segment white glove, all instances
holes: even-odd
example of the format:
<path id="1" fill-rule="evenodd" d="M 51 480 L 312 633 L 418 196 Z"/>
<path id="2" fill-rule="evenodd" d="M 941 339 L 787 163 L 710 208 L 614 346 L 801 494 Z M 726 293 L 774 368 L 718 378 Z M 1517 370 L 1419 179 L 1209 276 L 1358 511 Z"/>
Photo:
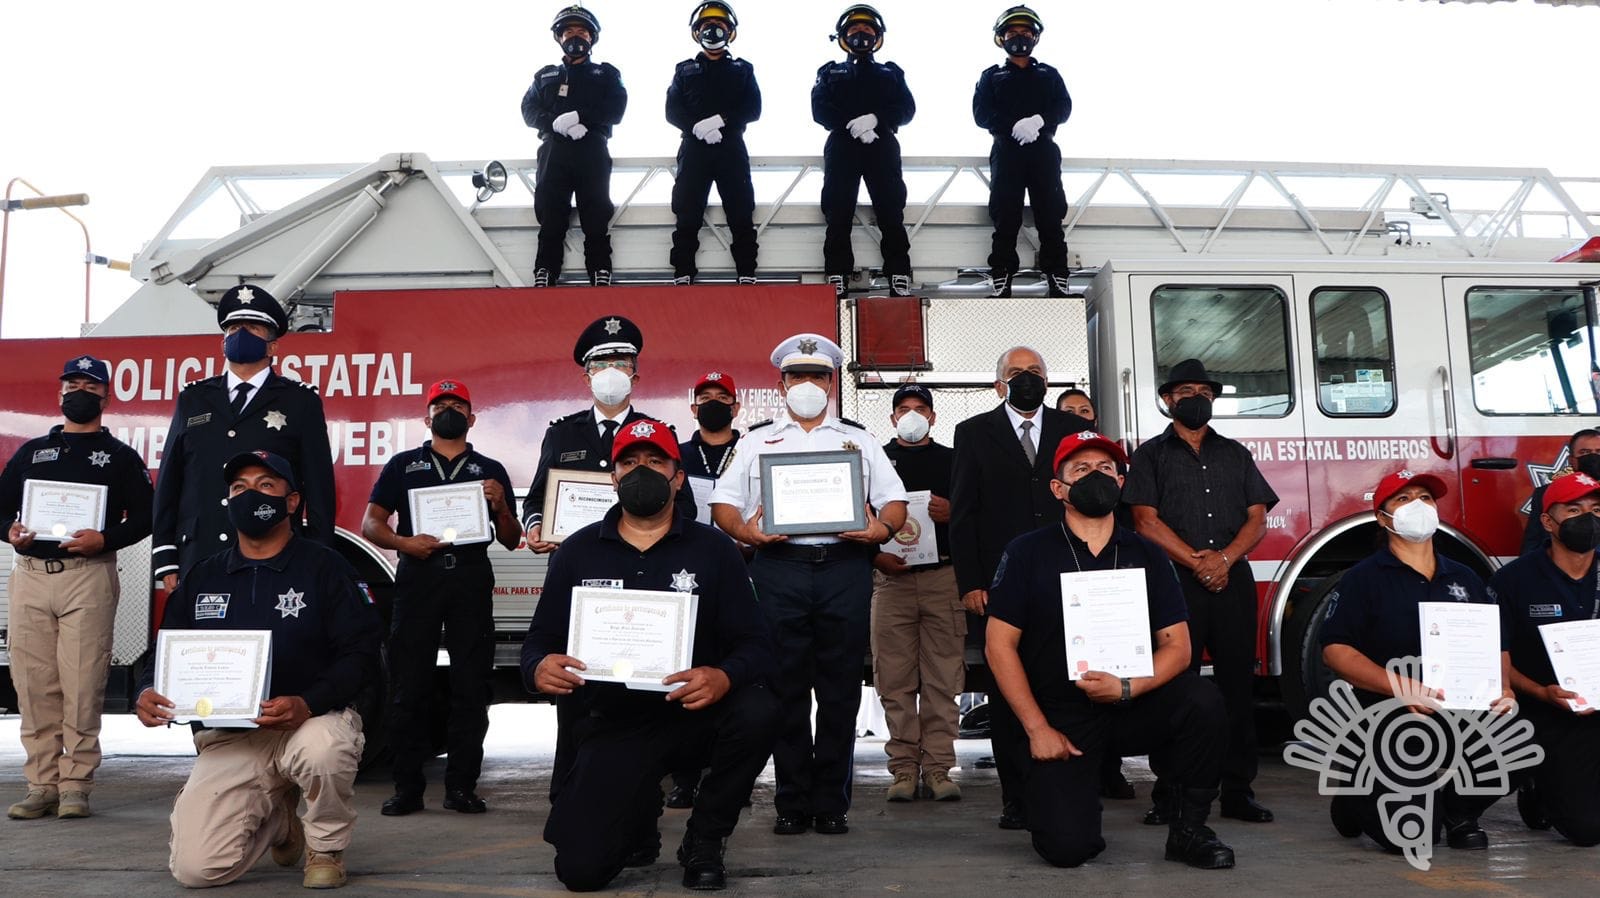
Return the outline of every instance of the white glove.
<path id="1" fill-rule="evenodd" d="M 853 138 L 860 139 L 863 133 L 874 129 L 879 122 L 875 114 L 868 113 L 851 120 L 845 124 Z"/>
<path id="2" fill-rule="evenodd" d="M 704 135 L 701 139 L 708 145 L 714 145 L 722 142 L 722 131 L 719 129 L 713 129 Z"/>
<path id="3" fill-rule="evenodd" d="M 587 127 L 580 123 L 571 126 L 564 135 L 575 141 L 583 139 L 588 132 Z"/>
<path id="4" fill-rule="evenodd" d="M 702 119 L 693 126 L 692 132 L 697 139 L 705 140 L 707 135 L 713 131 L 719 131 L 726 125 L 720 114 Z"/>
<path id="5" fill-rule="evenodd" d="M 569 111 L 556 116 L 552 123 L 552 127 L 555 132 L 566 136 L 571 128 L 579 124 L 579 114 L 575 111 Z"/>
<path id="6" fill-rule="evenodd" d="M 1018 120 L 1014 125 L 1012 131 L 1012 137 L 1022 145 L 1026 145 L 1033 142 L 1039 137 L 1044 123 L 1041 115 L 1036 114 L 1027 118 Z"/>
<path id="7" fill-rule="evenodd" d="M 875 130 L 866 130 L 857 137 L 863 144 L 870 144 L 877 140 L 878 136 Z"/>

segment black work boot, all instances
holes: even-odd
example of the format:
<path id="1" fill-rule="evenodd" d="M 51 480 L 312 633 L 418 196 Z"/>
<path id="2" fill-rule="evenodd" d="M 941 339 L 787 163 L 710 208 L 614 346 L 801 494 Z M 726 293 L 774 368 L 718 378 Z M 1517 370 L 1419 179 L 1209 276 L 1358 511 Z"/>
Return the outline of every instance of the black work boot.
<path id="1" fill-rule="evenodd" d="M 722 838 L 699 836 L 688 830 L 677 854 L 680 865 L 684 867 L 683 887 L 693 890 L 720 890 L 726 888 L 726 871 L 723 861 L 724 844 Z"/>
<path id="2" fill-rule="evenodd" d="M 1175 789 L 1178 796 L 1176 817 L 1170 824 L 1165 853 L 1165 859 L 1179 861 L 1200 869 L 1227 869 L 1235 866 L 1234 851 L 1219 840 L 1215 833 L 1206 824 L 1212 803 L 1218 794 L 1216 789 Z"/>

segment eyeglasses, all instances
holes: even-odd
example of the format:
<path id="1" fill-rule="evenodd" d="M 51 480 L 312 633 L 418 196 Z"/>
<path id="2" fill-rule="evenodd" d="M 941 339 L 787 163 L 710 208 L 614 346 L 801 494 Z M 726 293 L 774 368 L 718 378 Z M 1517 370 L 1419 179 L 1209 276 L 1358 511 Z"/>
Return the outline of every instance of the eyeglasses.
<path id="1" fill-rule="evenodd" d="M 1184 385 L 1173 390 L 1172 395 L 1179 399 L 1190 398 L 1197 395 L 1205 397 L 1209 399 L 1215 399 L 1215 393 L 1211 388 L 1203 386 Z"/>
<path id="2" fill-rule="evenodd" d="M 586 363 L 586 370 L 590 373 L 595 373 L 608 368 L 614 368 L 618 370 L 630 373 L 635 370 L 635 363 L 629 360 L 621 359 L 613 360 L 594 360 Z"/>

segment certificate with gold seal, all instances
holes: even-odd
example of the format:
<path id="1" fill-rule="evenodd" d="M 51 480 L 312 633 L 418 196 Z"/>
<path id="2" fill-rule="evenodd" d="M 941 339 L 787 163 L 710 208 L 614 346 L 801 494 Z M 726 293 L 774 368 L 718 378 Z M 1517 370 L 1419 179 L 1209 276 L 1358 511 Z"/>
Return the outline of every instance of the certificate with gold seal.
<path id="1" fill-rule="evenodd" d="M 158 631 L 153 689 L 173 703 L 176 723 L 196 722 L 213 727 L 254 727 L 253 719 L 260 716 L 260 704 L 266 699 L 271 667 L 271 630 L 168 630 Z"/>
<path id="2" fill-rule="evenodd" d="M 661 680 L 671 674 L 691 668 L 698 596 L 690 592 L 613 589 L 581 587 L 572 589 L 567 654 L 584 661 L 587 669 L 575 672 L 588 681 L 617 682 L 634 689 L 670 691 L 678 686 L 661 684 Z"/>
<path id="3" fill-rule="evenodd" d="M 413 532 L 433 536 L 443 542 L 455 545 L 465 545 L 489 542 L 493 535 L 482 481 L 468 481 L 438 486 L 412 489 L 407 492 Z"/>
<path id="4" fill-rule="evenodd" d="M 97 484 L 28 479 L 24 483 L 20 521 L 36 540 L 64 541 L 80 530 L 101 530 L 105 528 L 108 487 Z"/>

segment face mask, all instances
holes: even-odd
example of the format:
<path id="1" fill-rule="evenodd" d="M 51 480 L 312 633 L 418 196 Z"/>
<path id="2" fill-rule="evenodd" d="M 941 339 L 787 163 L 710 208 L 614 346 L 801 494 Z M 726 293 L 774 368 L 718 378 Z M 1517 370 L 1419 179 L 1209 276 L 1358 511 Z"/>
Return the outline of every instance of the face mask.
<path id="1" fill-rule="evenodd" d="M 102 398 L 85 390 L 75 390 L 62 395 L 61 408 L 64 416 L 74 424 L 86 424 L 96 419 L 101 413 L 103 405 Z"/>
<path id="2" fill-rule="evenodd" d="M 591 48 L 591 42 L 580 36 L 572 36 L 563 41 L 561 45 L 564 53 L 570 58 L 580 58 L 587 57 Z"/>
<path id="3" fill-rule="evenodd" d="M 1120 488 L 1114 478 L 1100 471 L 1091 471 L 1069 487 L 1066 501 L 1082 515 L 1093 518 L 1103 517 L 1113 512 L 1120 501 Z"/>
<path id="4" fill-rule="evenodd" d="M 719 432 L 731 426 L 733 415 L 731 404 L 715 400 L 709 400 L 698 405 L 696 415 L 697 422 L 701 428 L 709 432 Z"/>
<path id="5" fill-rule="evenodd" d="M 930 421 L 916 411 L 909 411 L 902 415 L 896 425 L 897 436 L 902 440 L 908 443 L 917 443 L 926 437 L 930 429 Z"/>
<path id="6" fill-rule="evenodd" d="M 1030 55 L 1037 43 L 1035 38 L 1022 32 L 1005 39 L 1003 46 L 1008 55 L 1025 57 Z"/>
<path id="7" fill-rule="evenodd" d="M 1600 519 L 1592 514 L 1578 514 L 1561 522 L 1555 537 L 1570 551 L 1581 554 L 1589 552 L 1600 546 Z"/>
<path id="8" fill-rule="evenodd" d="M 1409 542 L 1421 543 L 1431 539 L 1438 529 L 1439 521 L 1436 507 L 1420 500 L 1412 500 L 1392 513 L 1392 532 Z"/>
<path id="9" fill-rule="evenodd" d="M 224 337 L 224 354 L 226 359 L 232 362 L 247 364 L 257 362 L 266 357 L 269 343 L 243 327 Z"/>
<path id="10" fill-rule="evenodd" d="M 287 496 L 271 496 L 255 490 L 247 490 L 230 498 L 228 502 L 228 512 L 231 523 L 242 535 L 257 539 L 265 537 L 281 522 L 287 519 Z"/>
<path id="11" fill-rule="evenodd" d="M 1591 454 L 1577 457 L 1573 465 L 1576 470 L 1593 478 L 1600 479 L 1600 454 Z"/>
<path id="12" fill-rule="evenodd" d="M 451 408 L 446 408 L 432 416 L 430 428 L 434 435 L 445 440 L 452 440 L 459 439 L 467 433 L 468 427 L 468 421 L 467 416 L 458 410 Z"/>
<path id="13" fill-rule="evenodd" d="M 822 414 L 827 407 L 828 395 L 822 388 L 812 383 L 804 382 L 787 388 L 786 403 L 789 410 L 799 419 L 812 419 Z"/>
<path id="14" fill-rule="evenodd" d="M 865 55 L 872 53 L 877 40 L 876 35 L 866 31 L 858 31 L 845 37 L 845 44 L 854 54 Z"/>
<path id="15" fill-rule="evenodd" d="M 1173 409 L 1173 418 L 1190 430 L 1197 430 L 1205 425 L 1211 420 L 1213 409 L 1212 400 L 1202 395 L 1195 395 L 1178 400 Z"/>
<path id="16" fill-rule="evenodd" d="M 595 400 L 603 405 L 614 406 L 622 404 L 630 395 L 632 382 L 629 375 L 616 368 L 607 368 L 590 375 L 590 387 Z"/>
<path id="17" fill-rule="evenodd" d="M 648 518 L 662 511 L 672 498 L 669 478 L 644 464 L 640 464 L 623 476 L 618 483 L 618 500 L 624 510 L 634 516 Z"/>
<path id="18" fill-rule="evenodd" d="M 698 33 L 698 42 L 704 49 L 713 51 L 724 49 L 728 44 L 728 30 L 718 22 L 710 22 L 702 27 Z"/>
<path id="19" fill-rule="evenodd" d="M 1043 403 L 1047 388 L 1046 380 L 1039 375 L 1029 371 L 1024 371 L 1012 377 L 1007 383 L 1007 403 L 1019 412 L 1028 413 L 1038 409 Z"/>

